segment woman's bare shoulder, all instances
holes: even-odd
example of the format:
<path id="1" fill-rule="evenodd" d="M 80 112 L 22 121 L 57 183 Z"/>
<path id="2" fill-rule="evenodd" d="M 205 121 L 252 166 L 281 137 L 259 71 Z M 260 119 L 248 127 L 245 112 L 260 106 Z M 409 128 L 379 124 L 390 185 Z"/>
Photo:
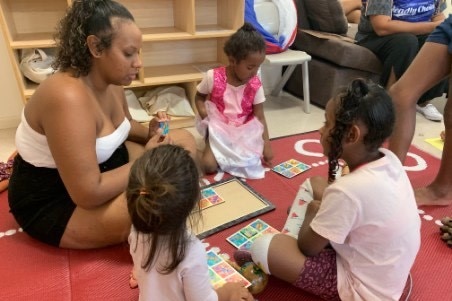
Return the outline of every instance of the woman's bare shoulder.
<path id="1" fill-rule="evenodd" d="M 83 82 L 81 78 L 76 78 L 67 73 L 59 72 L 54 74 L 42 83 L 40 85 L 36 90 L 31 100 L 35 99 L 43 105 L 46 103 L 48 103 L 56 106 L 55 102 L 62 104 L 68 105 L 72 101 L 82 101 L 87 98 L 88 90 L 86 86 Z"/>

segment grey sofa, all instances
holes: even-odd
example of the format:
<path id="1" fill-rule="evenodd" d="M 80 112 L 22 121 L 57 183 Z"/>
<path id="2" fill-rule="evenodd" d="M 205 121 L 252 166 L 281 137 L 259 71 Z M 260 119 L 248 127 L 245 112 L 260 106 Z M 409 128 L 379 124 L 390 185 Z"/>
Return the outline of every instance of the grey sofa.
<path id="1" fill-rule="evenodd" d="M 326 103 L 336 92 L 339 87 L 346 85 L 353 79 L 359 77 L 369 79 L 378 82 L 381 69 L 381 64 L 379 60 L 370 50 L 355 44 L 353 39 L 357 29 L 357 24 L 348 25 L 338 0 L 295 0 L 298 12 L 298 32 L 294 43 L 291 48 L 305 51 L 313 58 L 309 65 L 310 91 L 311 102 L 321 107 L 325 107 Z M 298 66 L 286 84 L 284 89 L 293 95 L 303 98 L 301 66 Z"/>

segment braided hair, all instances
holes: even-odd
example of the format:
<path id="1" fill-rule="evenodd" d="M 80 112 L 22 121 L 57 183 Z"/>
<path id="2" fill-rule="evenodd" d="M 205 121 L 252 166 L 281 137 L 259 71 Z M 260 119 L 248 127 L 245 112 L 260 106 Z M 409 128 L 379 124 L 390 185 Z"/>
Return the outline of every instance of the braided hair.
<path id="1" fill-rule="evenodd" d="M 333 182 L 335 178 L 339 166 L 338 161 L 343 152 L 342 145 L 343 140 L 346 134 L 350 129 L 358 120 L 366 126 L 367 132 L 363 139 L 367 151 L 372 152 L 378 149 L 391 134 L 394 126 L 395 116 L 392 99 L 384 88 L 372 82 L 361 79 L 355 79 L 346 87 L 341 89 L 335 99 L 336 103 L 335 120 L 335 125 L 329 134 L 330 138 L 330 151 L 328 155 L 329 165 L 328 178 L 329 182 Z"/>
<path id="2" fill-rule="evenodd" d="M 158 267 L 160 272 L 164 274 L 171 273 L 178 265 L 184 259 L 187 245 L 187 219 L 193 224 L 197 222 L 196 217 L 200 218 L 200 214 L 198 202 L 200 193 L 198 169 L 194 161 L 186 150 L 176 145 L 161 145 L 144 153 L 140 158 L 135 161 L 131 169 L 126 195 L 128 210 L 132 223 L 139 235 L 143 235 L 150 242 L 150 249 L 146 260 L 141 266 L 148 271 L 161 251 L 167 249 L 170 258 L 166 266 Z M 190 214 L 198 211 L 198 216 Z"/>
<path id="3" fill-rule="evenodd" d="M 111 45 L 115 32 L 112 25 L 112 18 L 115 17 L 126 20 L 135 21 L 130 12 L 121 4 L 112 0 L 74 0 L 68 9 L 65 16 L 60 21 L 57 27 L 57 31 L 55 38 L 57 45 L 57 51 L 56 58 L 53 64 L 54 69 L 60 69 L 64 71 L 70 68 L 74 69 L 76 72 L 75 76 L 88 75 L 92 64 L 92 58 L 86 40 L 89 35 L 94 35 L 98 37 L 100 41 L 98 50 L 108 49 Z"/>

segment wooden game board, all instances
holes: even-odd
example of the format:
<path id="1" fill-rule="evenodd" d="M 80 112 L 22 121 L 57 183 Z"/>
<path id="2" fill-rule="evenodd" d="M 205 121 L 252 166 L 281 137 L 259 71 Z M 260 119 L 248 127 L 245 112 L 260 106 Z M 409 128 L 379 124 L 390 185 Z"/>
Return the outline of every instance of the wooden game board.
<path id="1" fill-rule="evenodd" d="M 203 187 L 202 189 L 208 189 L 212 188 L 224 201 L 214 206 L 207 207 L 202 210 L 202 219 L 194 230 L 195 234 L 201 239 L 232 226 L 272 210 L 275 209 L 275 206 L 252 189 L 249 185 L 237 178 L 235 177 Z"/>

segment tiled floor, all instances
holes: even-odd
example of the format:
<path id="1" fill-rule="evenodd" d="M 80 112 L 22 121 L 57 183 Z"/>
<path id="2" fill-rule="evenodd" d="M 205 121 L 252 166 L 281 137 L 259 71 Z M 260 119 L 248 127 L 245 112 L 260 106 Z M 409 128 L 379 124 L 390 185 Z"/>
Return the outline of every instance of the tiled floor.
<path id="1" fill-rule="evenodd" d="M 310 115 L 303 112 L 302 105 L 302 101 L 284 92 L 278 97 L 273 97 L 269 96 L 265 104 L 265 111 L 269 132 L 271 138 L 294 134 L 318 129 L 322 124 L 324 120 L 324 110 L 312 105 Z M 443 128 L 443 122 L 431 122 L 418 114 L 417 119 L 417 126 L 413 143 L 420 148 L 438 157 L 442 156 L 440 151 L 424 141 L 427 138 L 432 138 L 439 137 L 439 134 Z M 0 130 L 0 161 L 6 161 L 9 156 L 15 149 L 14 142 L 15 128 L 10 129 L 4 129 Z M 436 98 L 432 103 L 442 112 L 444 107 L 445 98 Z M 196 132 L 192 128 L 191 132 Z"/>

